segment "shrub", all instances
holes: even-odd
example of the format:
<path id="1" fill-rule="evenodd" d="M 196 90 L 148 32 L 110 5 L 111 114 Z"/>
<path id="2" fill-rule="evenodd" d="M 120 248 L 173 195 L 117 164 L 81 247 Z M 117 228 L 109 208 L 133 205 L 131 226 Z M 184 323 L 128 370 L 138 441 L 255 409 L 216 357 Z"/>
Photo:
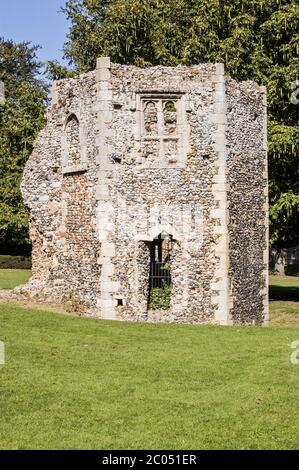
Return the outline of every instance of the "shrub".
<path id="1" fill-rule="evenodd" d="M 154 310 L 160 309 L 165 310 L 169 309 L 170 307 L 171 290 L 171 286 L 169 285 L 164 281 L 162 281 L 162 287 L 159 288 L 159 287 L 151 289 L 150 294 L 149 305 L 149 309 Z"/>

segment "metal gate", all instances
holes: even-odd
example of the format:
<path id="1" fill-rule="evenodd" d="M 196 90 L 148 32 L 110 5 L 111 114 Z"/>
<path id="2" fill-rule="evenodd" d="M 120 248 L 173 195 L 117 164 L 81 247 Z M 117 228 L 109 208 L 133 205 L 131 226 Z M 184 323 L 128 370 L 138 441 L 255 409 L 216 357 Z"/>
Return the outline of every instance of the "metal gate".
<path id="1" fill-rule="evenodd" d="M 152 241 L 151 248 L 151 260 L 150 265 L 149 288 L 149 309 L 170 309 L 171 284 L 170 258 L 172 246 L 172 241 L 171 237 L 166 238 L 161 235 Z"/>
<path id="2" fill-rule="evenodd" d="M 151 262 L 150 269 L 150 289 L 157 288 L 161 288 L 165 286 L 169 286 L 171 285 L 171 281 L 170 268 L 169 263 L 161 262 L 153 261 L 155 262 Z"/>

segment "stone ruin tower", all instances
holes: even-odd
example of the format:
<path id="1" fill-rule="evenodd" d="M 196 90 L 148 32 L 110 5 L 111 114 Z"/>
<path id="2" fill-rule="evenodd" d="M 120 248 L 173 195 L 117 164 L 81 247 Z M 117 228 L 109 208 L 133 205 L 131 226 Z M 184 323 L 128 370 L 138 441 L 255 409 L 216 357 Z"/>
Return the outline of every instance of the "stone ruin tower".
<path id="1" fill-rule="evenodd" d="M 109 57 L 98 58 L 96 70 L 71 79 L 56 81 L 53 86 L 52 103 L 47 113 L 47 125 L 36 140 L 34 150 L 26 165 L 22 185 L 23 198 L 30 214 L 30 231 L 33 248 L 33 270 L 30 282 L 21 288 L 23 292 L 47 301 L 65 302 L 72 299 L 78 301 L 85 312 L 106 319 L 225 324 L 264 324 L 268 319 L 267 280 L 267 165 L 265 89 L 250 81 L 238 83 L 225 75 L 223 64 L 204 64 L 192 66 L 138 68 L 134 66 L 111 64 Z"/>

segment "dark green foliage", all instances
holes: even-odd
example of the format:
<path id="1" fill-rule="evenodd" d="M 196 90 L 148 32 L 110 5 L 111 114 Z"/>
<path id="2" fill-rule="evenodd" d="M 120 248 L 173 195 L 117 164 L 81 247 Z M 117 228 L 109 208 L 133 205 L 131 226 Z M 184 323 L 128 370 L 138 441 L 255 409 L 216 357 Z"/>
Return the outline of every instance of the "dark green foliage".
<path id="1" fill-rule="evenodd" d="M 45 85 L 38 77 L 42 65 L 36 59 L 36 47 L 26 43 L 17 44 L 0 38 L 0 80 L 4 81 L 5 91 L 5 103 L 0 108 L 0 252 L 18 252 L 22 253 L 30 251 L 30 247 L 28 235 L 28 218 L 22 200 L 20 189 L 20 183 L 24 165 L 32 150 L 33 142 L 38 132 L 44 125 L 44 115 L 47 92 Z"/>
<path id="2" fill-rule="evenodd" d="M 168 112 L 176 112 L 176 108 L 173 102 L 169 101 L 171 102 L 167 102 L 164 107 L 164 110 Z"/>
<path id="3" fill-rule="evenodd" d="M 298 276 L 299 278 L 299 264 L 297 263 L 298 264 L 293 264 L 289 265 L 285 268 L 285 272 L 287 276 Z M 299 293 L 298 294 L 298 301 L 299 299 Z M 299 289 L 297 290 L 299 291 Z"/>
<path id="4" fill-rule="evenodd" d="M 298 29 L 299 7 L 298 0 L 113 0 L 67 0 L 64 10 L 71 24 L 65 51 L 66 56 L 80 72 L 94 69 L 97 57 L 108 54 L 114 62 L 143 66 L 160 64 L 164 65 L 193 64 L 205 62 L 224 62 L 227 72 L 232 76 L 241 80 L 251 79 L 266 86 L 268 91 L 269 127 L 270 217 L 270 239 L 273 246 L 299 244 L 299 175 L 298 171 L 299 155 L 299 104 L 291 103 L 292 83 L 299 79 L 299 36 Z"/>
<path id="5" fill-rule="evenodd" d="M 171 292 L 171 286 L 170 286 L 164 281 L 162 281 L 162 287 L 158 287 L 151 289 L 150 293 L 149 306 L 148 308 L 152 310 L 160 309 L 162 310 L 166 310 L 170 308 Z"/>
<path id="6" fill-rule="evenodd" d="M 51 81 L 63 79 L 75 77 L 76 71 L 68 68 L 59 64 L 58 61 L 54 60 L 55 61 L 48 61 L 46 65 L 46 74 L 49 79 Z"/>

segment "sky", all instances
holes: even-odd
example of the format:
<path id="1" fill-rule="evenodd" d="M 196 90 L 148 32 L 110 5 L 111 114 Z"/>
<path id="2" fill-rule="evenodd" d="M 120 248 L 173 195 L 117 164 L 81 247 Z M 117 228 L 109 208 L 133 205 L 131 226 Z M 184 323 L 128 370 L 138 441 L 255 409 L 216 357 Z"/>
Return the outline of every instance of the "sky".
<path id="1" fill-rule="evenodd" d="M 62 48 L 65 41 L 68 30 L 68 23 L 63 13 L 59 12 L 60 7 L 65 4 L 65 0 L 0 0 L 0 37 L 7 39 L 11 39 L 15 42 L 30 41 L 34 44 L 38 44 L 43 47 L 37 53 L 40 60 L 44 61 L 57 59 L 61 63 L 67 63 L 62 59 L 63 55 Z"/>

